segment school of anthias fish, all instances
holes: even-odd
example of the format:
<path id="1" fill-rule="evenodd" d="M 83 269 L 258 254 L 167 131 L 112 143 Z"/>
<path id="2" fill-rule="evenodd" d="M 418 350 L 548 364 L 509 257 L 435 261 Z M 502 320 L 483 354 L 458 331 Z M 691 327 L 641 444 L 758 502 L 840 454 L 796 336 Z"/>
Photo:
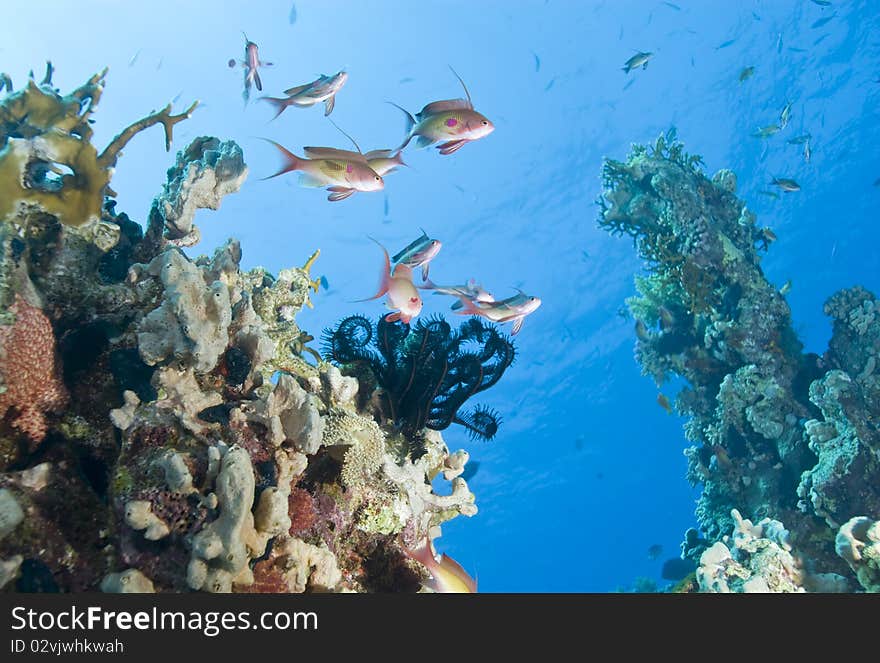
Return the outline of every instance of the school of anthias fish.
<path id="1" fill-rule="evenodd" d="M 299 184 L 305 187 L 326 188 L 328 202 L 345 200 L 358 192 L 371 192 L 384 190 L 384 177 L 405 164 L 401 153 L 412 141 L 418 149 L 436 145 L 440 155 L 453 154 L 467 144 L 492 134 L 495 127 L 489 119 L 475 109 L 467 86 L 453 69 L 467 98 L 432 101 L 415 114 L 389 101 L 405 114 L 406 134 L 402 144 L 392 149 L 377 149 L 363 153 L 355 140 L 336 126 L 353 144 L 356 151 L 330 147 L 304 146 L 302 158 L 273 140 L 264 139 L 275 147 L 283 158 L 283 166 L 264 180 L 299 170 Z M 516 335 L 522 327 L 524 319 L 541 305 L 540 298 L 520 292 L 500 301 L 472 279 L 463 285 L 439 286 L 428 279 L 429 265 L 443 245 L 422 230 L 422 235 L 393 256 L 379 243 L 384 258 L 378 291 L 372 297 L 356 301 L 375 300 L 387 295 L 386 305 L 393 311 L 386 316 L 387 322 L 400 321 L 407 324 L 421 312 L 423 304 L 419 289 L 457 298 L 450 309 L 460 315 L 476 315 L 496 323 L 512 323 L 511 334 Z M 290 106 L 306 108 L 323 103 L 325 117 L 332 113 L 337 95 L 348 80 L 348 72 L 340 71 L 332 76 L 321 75 L 315 81 L 287 88 L 283 97 L 264 96 L 260 98 L 275 107 L 275 120 Z M 261 92 L 263 87 L 259 69 L 273 64 L 261 60 L 258 46 L 245 35 L 245 55 L 242 61 L 229 60 L 229 67 L 241 66 L 244 71 L 243 99 L 248 103 L 252 86 Z M 421 267 L 422 283 L 417 285 L 413 278 L 413 270 Z M 646 59 L 635 66 L 648 64 Z"/>

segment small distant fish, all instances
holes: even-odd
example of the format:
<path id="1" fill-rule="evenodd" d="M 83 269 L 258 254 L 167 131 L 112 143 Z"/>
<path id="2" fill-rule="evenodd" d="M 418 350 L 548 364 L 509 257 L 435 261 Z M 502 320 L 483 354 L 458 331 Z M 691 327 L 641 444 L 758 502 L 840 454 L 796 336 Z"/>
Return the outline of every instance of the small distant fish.
<path id="1" fill-rule="evenodd" d="M 539 56 L 535 53 L 533 52 L 534 61 L 535 65 L 535 71 L 536 73 L 540 71 L 541 63 Z"/>
<path id="2" fill-rule="evenodd" d="M 810 162 L 812 154 L 810 143 L 808 140 L 804 145 L 803 155 L 806 163 Z"/>
<path id="3" fill-rule="evenodd" d="M 163 58 L 161 57 L 160 57 L 157 64 L 156 69 L 156 70 L 160 70 L 162 66 L 163 62 Z"/>
<path id="4" fill-rule="evenodd" d="M 752 14 L 754 20 L 760 21 L 762 20 L 760 16 L 757 13 L 753 11 Z"/>
<path id="5" fill-rule="evenodd" d="M 770 184 L 779 187 L 783 191 L 787 193 L 790 192 L 797 192 L 801 190 L 800 186 L 794 179 L 788 178 L 782 178 L 774 177 L 770 183 Z"/>
<path id="6" fill-rule="evenodd" d="M 815 21 L 810 27 L 812 29 L 816 29 L 821 27 L 825 25 L 829 22 L 836 17 L 836 12 L 829 16 L 821 18 Z"/>
<path id="7" fill-rule="evenodd" d="M 657 401 L 658 405 L 666 411 L 671 416 L 674 412 L 672 406 L 667 396 L 663 393 L 659 393 L 657 397 Z"/>
<path id="8" fill-rule="evenodd" d="M 664 562 L 661 572 L 661 577 L 666 580 L 677 581 L 684 579 L 695 570 L 696 566 L 691 560 L 678 558 L 671 558 Z"/>
<path id="9" fill-rule="evenodd" d="M 174 104 L 179 100 L 183 93 L 183 91 L 181 91 L 178 93 L 172 98 L 171 103 Z"/>
<path id="10" fill-rule="evenodd" d="M 758 129 L 757 131 L 752 134 L 753 137 L 764 138 L 774 135 L 780 131 L 781 127 L 777 124 L 773 124 Z"/>
<path id="11" fill-rule="evenodd" d="M 778 34 L 777 45 L 777 54 L 781 54 L 783 46 L 783 36 L 781 32 Z"/>
<path id="12" fill-rule="evenodd" d="M 555 78 L 552 78 L 547 84 L 544 89 L 545 92 L 549 91 L 553 86 L 555 82 Z"/>
<path id="13" fill-rule="evenodd" d="M 739 82 L 742 83 L 748 79 L 754 74 L 755 68 L 754 66 L 748 66 L 741 71 L 739 75 Z"/>
<path id="14" fill-rule="evenodd" d="M 811 133 L 806 133 L 792 138 L 787 141 L 790 144 L 794 145 L 798 145 L 803 144 L 807 142 L 811 139 Z"/>
<path id="15" fill-rule="evenodd" d="M 667 2 L 665 1 L 662 3 L 676 11 L 681 11 L 681 7 L 671 2 Z"/>
<path id="16" fill-rule="evenodd" d="M 720 44 L 716 47 L 716 50 L 718 50 L 726 48 L 734 44 L 737 40 L 737 38 L 733 38 L 725 41 Z"/>
<path id="17" fill-rule="evenodd" d="M 663 550 L 663 546 L 660 544 L 652 544 L 648 549 L 648 560 L 656 560 L 662 554 Z"/>
<path id="18" fill-rule="evenodd" d="M 873 186 L 878 187 L 880 187 L 880 178 L 878 178 L 873 184 Z"/>
<path id="19" fill-rule="evenodd" d="M 830 6 L 832 3 L 828 0 L 811 0 L 813 3 L 818 5 L 824 7 Z"/>
<path id="20" fill-rule="evenodd" d="M 674 327 L 676 323 L 676 319 L 673 313 L 667 308 L 662 305 L 658 307 L 658 313 L 661 329 L 666 330 Z"/>
<path id="21" fill-rule="evenodd" d="M 404 77 L 399 80 L 399 84 L 404 84 L 413 82 L 415 79 L 411 77 Z"/>
<path id="22" fill-rule="evenodd" d="M 292 2 L 291 9 L 289 15 L 289 25 L 295 25 L 297 18 L 297 14 L 296 5 Z"/>
<path id="23" fill-rule="evenodd" d="M 817 39 L 813 42 L 813 46 L 816 46 L 826 39 L 830 35 L 827 33 L 822 35 Z"/>
<path id="24" fill-rule="evenodd" d="M 464 299 L 469 299 L 476 302 L 491 303 L 495 301 L 494 296 L 473 279 L 471 279 L 464 285 L 456 285 L 442 286 L 434 283 L 429 279 L 422 285 L 418 286 L 420 289 L 433 290 L 435 294 L 448 295 L 456 297 L 460 301 L 456 301 L 451 307 L 452 310 L 458 310 L 462 308 Z"/>
<path id="25" fill-rule="evenodd" d="M 389 213 L 389 198 L 387 192 L 385 192 L 384 199 L 384 217 L 388 219 Z"/>
<path id="26" fill-rule="evenodd" d="M 783 296 L 787 295 L 792 289 L 792 280 L 787 280 L 779 290 L 779 295 Z"/>
<path id="27" fill-rule="evenodd" d="M 653 56 L 653 52 L 637 52 L 634 56 L 630 57 L 624 64 L 623 71 L 627 73 L 640 67 L 644 70 L 647 68 L 648 63 Z"/>
<path id="28" fill-rule="evenodd" d="M 802 48 L 798 47 L 788 47 L 787 51 L 798 53 L 802 53 L 807 52 L 807 49 Z"/>
<path id="29" fill-rule="evenodd" d="M 775 199 L 779 199 L 779 194 L 775 192 L 771 191 L 762 190 L 757 193 Z"/>
<path id="30" fill-rule="evenodd" d="M 788 124 L 790 120 L 791 116 L 792 103 L 788 102 L 783 109 L 780 114 L 780 120 L 779 124 L 781 129 L 784 129 Z"/>
<path id="31" fill-rule="evenodd" d="M 646 326 L 642 320 L 637 320 L 634 327 L 637 338 L 642 341 L 648 341 L 651 337 L 648 331 Z"/>
<path id="32" fill-rule="evenodd" d="M 637 79 L 633 78 L 630 78 L 628 82 L 626 83 L 622 89 L 624 91 L 630 88 L 635 81 Z"/>
<path id="33" fill-rule="evenodd" d="M 761 235 L 764 241 L 767 246 L 778 239 L 774 231 L 769 227 L 764 227 L 761 232 Z M 774 194 L 777 199 L 779 194 Z"/>
<path id="34" fill-rule="evenodd" d="M 138 49 L 138 50 L 131 58 L 128 63 L 128 66 L 131 67 L 135 64 L 142 50 L 143 49 Z"/>

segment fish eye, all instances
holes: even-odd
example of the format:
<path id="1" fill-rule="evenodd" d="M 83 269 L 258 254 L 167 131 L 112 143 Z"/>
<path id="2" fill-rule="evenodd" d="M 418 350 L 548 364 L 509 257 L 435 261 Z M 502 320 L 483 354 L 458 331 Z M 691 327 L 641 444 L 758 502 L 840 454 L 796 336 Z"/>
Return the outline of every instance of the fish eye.
<path id="1" fill-rule="evenodd" d="M 483 120 L 482 123 L 483 126 L 488 125 L 488 121 L 487 120 Z"/>
<path id="2" fill-rule="evenodd" d="M 375 181 L 381 181 L 381 180 L 380 176 L 376 175 L 378 176 L 375 176 Z"/>
<path id="3" fill-rule="evenodd" d="M 534 297 L 530 297 L 530 301 L 534 301 L 537 299 Z"/>

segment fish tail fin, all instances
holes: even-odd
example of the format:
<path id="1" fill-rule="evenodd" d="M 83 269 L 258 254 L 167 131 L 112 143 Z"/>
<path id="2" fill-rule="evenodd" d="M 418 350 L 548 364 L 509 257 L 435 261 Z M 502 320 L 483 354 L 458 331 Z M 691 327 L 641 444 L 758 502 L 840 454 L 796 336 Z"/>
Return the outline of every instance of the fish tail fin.
<path id="1" fill-rule="evenodd" d="M 482 312 L 475 305 L 472 299 L 464 297 L 460 297 L 459 300 L 461 307 L 455 310 L 456 314 L 463 315 L 475 315 L 479 316 Z"/>
<path id="2" fill-rule="evenodd" d="M 274 108 L 275 114 L 272 119 L 273 120 L 282 114 L 290 104 L 288 99 L 284 99 L 280 98 L 264 96 L 259 99 L 269 102 Z"/>
<path id="3" fill-rule="evenodd" d="M 436 290 L 436 284 L 428 278 L 424 278 L 422 284 L 417 286 L 419 289 L 432 290 Z"/>
<path id="4" fill-rule="evenodd" d="M 406 120 L 405 130 L 407 135 L 404 141 L 395 151 L 399 152 L 405 148 L 409 143 L 413 136 L 412 130 L 416 124 L 416 121 L 412 114 L 408 111 L 394 102 L 388 101 L 389 104 L 396 107 L 404 113 Z"/>
<path id="5" fill-rule="evenodd" d="M 377 293 L 371 297 L 355 301 L 354 303 L 374 300 L 379 298 L 386 294 L 389 288 L 391 277 L 391 267 L 389 254 L 383 245 L 372 237 L 368 237 L 382 249 L 384 260 L 381 274 L 380 275 L 380 281 Z"/>
<path id="6" fill-rule="evenodd" d="M 272 175 L 261 179 L 266 180 L 276 177 L 285 173 L 301 169 L 303 160 L 288 150 L 278 143 L 269 139 L 263 138 L 262 139 L 271 144 L 280 152 L 284 160 L 282 168 Z"/>

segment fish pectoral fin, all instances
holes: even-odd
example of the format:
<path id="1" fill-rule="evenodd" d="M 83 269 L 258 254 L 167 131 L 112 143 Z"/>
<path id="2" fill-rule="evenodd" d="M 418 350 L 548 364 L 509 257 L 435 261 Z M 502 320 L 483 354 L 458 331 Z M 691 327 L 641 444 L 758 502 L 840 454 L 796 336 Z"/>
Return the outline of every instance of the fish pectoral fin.
<path id="1" fill-rule="evenodd" d="M 398 312 L 391 313 L 385 316 L 385 321 L 388 322 L 395 322 L 401 319 L 401 312 L 397 311 Z"/>
<path id="2" fill-rule="evenodd" d="M 325 111 L 324 115 L 329 116 L 332 112 L 334 108 L 335 104 L 335 95 L 334 95 L 325 100 Z"/>
<path id="3" fill-rule="evenodd" d="M 337 186 L 333 186 L 326 189 L 331 192 L 327 199 L 329 201 L 334 202 L 343 200 L 351 196 L 355 193 L 355 189 Z"/>
<path id="4" fill-rule="evenodd" d="M 460 310 L 463 306 L 462 300 L 458 300 L 451 305 L 451 310 L 455 311 Z M 439 294 L 441 293 L 437 293 L 435 294 Z"/>
<path id="5" fill-rule="evenodd" d="M 448 155 L 453 153 L 460 149 L 464 144 L 469 141 L 463 139 L 458 140 L 450 141 L 441 144 L 438 148 L 441 155 Z"/>
<path id="6" fill-rule="evenodd" d="M 521 330 L 524 321 L 524 317 L 519 317 L 514 323 L 512 328 L 511 335 L 515 335 Z"/>
<path id="7" fill-rule="evenodd" d="M 302 84 L 304 85 L 297 86 L 284 90 L 284 94 L 288 96 L 295 96 L 309 88 L 311 84 Z"/>
<path id="8" fill-rule="evenodd" d="M 429 273 L 429 263 L 426 263 L 422 265 L 422 281 L 427 281 Z"/>
<path id="9" fill-rule="evenodd" d="M 254 69 L 253 72 L 253 76 L 255 84 L 256 87 L 258 91 L 262 91 L 262 85 L 260 76 L 256 69 Z"/>
<path id="10" fill-rule="evenodd" d="M 433 144 L 435 140 L 428 137 L 419 135 L 416 139 L 416 148 L 424 148 L 429 146 Z"/>

